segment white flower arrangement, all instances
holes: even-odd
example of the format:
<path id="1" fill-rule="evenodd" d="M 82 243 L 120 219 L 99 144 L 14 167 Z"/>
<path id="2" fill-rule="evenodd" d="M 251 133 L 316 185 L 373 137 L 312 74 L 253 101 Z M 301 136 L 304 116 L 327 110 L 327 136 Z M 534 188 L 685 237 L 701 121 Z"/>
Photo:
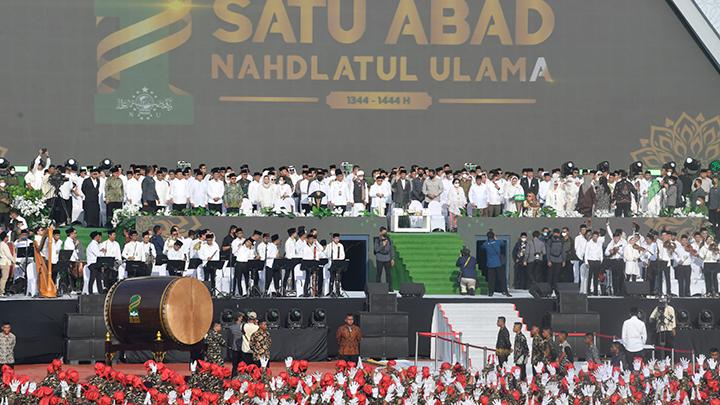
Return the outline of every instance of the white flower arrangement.
<path id="1" fill-rule="evenodd" d="M 113 227 L 117 227 L 120 223 L 130 218 L 135 217 L 140 215 L 140 206 L 135 204 L 127 204 L 121 209 L 113 211 L 113 217 L 111 221 Z"/>
<path id="2" fill-rule="evenodd" d="M 23 217 L 34 217 L 42 215 L 42 210 L 46 207 L 46 203 L 42 199 L 34 200 L 27 199 L 23 196 L 17 196 L 12 202 L 12 207 L 18 209 Z"/>

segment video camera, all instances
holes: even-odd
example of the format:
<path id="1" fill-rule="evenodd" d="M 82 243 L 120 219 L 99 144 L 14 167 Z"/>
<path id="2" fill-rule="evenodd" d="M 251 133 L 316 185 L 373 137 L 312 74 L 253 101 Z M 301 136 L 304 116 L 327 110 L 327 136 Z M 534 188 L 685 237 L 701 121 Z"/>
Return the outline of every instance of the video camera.
<path id="1" fill-rule="evenodd" d="M 48 183 L 56 189 L 60 188 L 65 182 L 69 181 L 69 178 L 60 173 L 55 173 L 48 178 Z"/>

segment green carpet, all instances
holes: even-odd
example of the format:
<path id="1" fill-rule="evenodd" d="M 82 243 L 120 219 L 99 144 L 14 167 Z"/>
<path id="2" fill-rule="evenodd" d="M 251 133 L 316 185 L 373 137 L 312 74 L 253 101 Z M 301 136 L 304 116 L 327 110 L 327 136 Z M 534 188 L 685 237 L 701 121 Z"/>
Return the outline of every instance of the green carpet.
<path id="1" fill-rule="evenodd" d="M 458 269 L 455 265 L 460 251 L 464 244 L 461 238 L 457 234 L 449 233 L 417 234 L 405 233 L 391 233 L 390 237 L 394 244 L 396 252 L 396 263 L 393 275 L 393 287 L 399 290 L 399 285 L 404 282 L 424 283 L 427 294 L 458 294 L 459 290 L 456 282 Z M 476 294 L 482 294 L 487 292 L 487 283 L 481 275 L 477 285 Z"/>
<path id="2" fill-rule="evenodd" d="M 74 226 L 74 227 L 78 234 L 78 238 L 82 244 L 83 248 L 87 248 L 87 247 L 91 240 L 90 237 L 90 233 L 94 231 L 102 232 L 102 240 L 106 240 L 108 228 L 93 228 L 78 226 Z M 121 230 L 118 230 L 116 234 L 116 240 L 120 243 L 121 249 L 124 244 L 124 237 Z M 63 241 L 66 239 L 66 235 L 65 230 L 69 227 L 60 227 L 61 234 L 61 238 Z"/>

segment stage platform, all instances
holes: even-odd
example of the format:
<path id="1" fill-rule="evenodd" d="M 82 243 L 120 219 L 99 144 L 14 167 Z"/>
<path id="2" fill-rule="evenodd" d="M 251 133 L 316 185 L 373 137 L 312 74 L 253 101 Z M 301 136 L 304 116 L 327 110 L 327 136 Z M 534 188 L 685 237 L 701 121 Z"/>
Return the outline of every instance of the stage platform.
<path id="1" fill-rule="evenodd" d="M 10 322 L 17 337 L 16 363 L 44 363 L 62 355 L 64 348 L 64 332 L 65 314 L 78 312 L 78 297 L 65 297 L 56 299 L 0 299 L 0 312 L 2 319 Z M 523 292 L 513 291 L 513 297 L 509 298 L 497 294 L 493 297 L 427 296 L 421 298 L 399 297 L 397 310 L 409 312 L 409 340 L 408 355 L 414 354 L 416 332 L 430 331 L 435 305 L 439 303 L 476 303 L 480 312 L 484 303 L 513 303 L 527 324 L 541 324 L 548 314 L 557 310 L 557 299 L 536 299 Z M 332 357 L 337 354 L 337 345 L 334 338 L 335 329 L 341 324 L 345 314 L 365 311 L 365 299 L 363 294 L 353 294 L 348 298 L 321 298 L 317 299 L 301 298 L 250 298 L 246 299 L 220 298 L 214 300 L 215 319 L 219 319 L 221 312 L 225 309 L 236 311 L 254 310 L 260 315 L 272 308 L 279 310 L 284 321 L 289 310 L 296 307 L 302 311 L 306 323 L 315 308 L 323 308 L 327 311 L 328 331 L 328 355 Z M 600 313 L 600 331 L 605 334 L 620 336 L 623 321 L 627 318 L 630 307 L 638 307 L 648 315 L 657 304 L 656 299 L 608 297 L 590 297 L 588 310 Z M 677 298 L 670 301 L 676 310 L 686 309 L 694 322 L 702 309 L 710 309 L 715 315 L 716 327 L 720 313 L 720 300 L 708 298 Z M 709 341 L 701 336 L 716 336 L 720 330 L 710 331 L 680 331 L 679 335 L 694 335 L 693 339 L 685 339 L 701 349 L 707 349 L 708 345 L 720 345 L 719 341 Z M 430 356 L 430 341 L 422 337 L 419 343 L 420 356 Z M 493 324 L 486 327 L 493 329 L 497 328 Z M 654 328 L 648 324 L 648 333 Z"/>

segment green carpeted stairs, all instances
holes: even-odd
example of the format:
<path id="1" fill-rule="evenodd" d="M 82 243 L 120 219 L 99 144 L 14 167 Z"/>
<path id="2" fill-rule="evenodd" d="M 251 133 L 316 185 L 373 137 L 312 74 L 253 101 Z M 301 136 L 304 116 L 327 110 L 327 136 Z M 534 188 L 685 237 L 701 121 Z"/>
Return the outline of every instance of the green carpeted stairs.
<path id="1" fill-rule="evenodd" d="M 396 255 L 396 263 L 393 275 L 393 287 L 397 290 L 402 282 L 415 282 L 425 284 L 426 294 L 458 294 L 459 290 L 456 282 L 458 269 L 455 265 L 460 251 L 464 244 L 462 239 L 456 234 L 450 233 L 417 234 L 407 233 L 393 233 L 389 235 L 395 247 Z M 487 292 L 487 284 L 484 278 L 480 274 L 475 294 L 483 294 Z"/>

